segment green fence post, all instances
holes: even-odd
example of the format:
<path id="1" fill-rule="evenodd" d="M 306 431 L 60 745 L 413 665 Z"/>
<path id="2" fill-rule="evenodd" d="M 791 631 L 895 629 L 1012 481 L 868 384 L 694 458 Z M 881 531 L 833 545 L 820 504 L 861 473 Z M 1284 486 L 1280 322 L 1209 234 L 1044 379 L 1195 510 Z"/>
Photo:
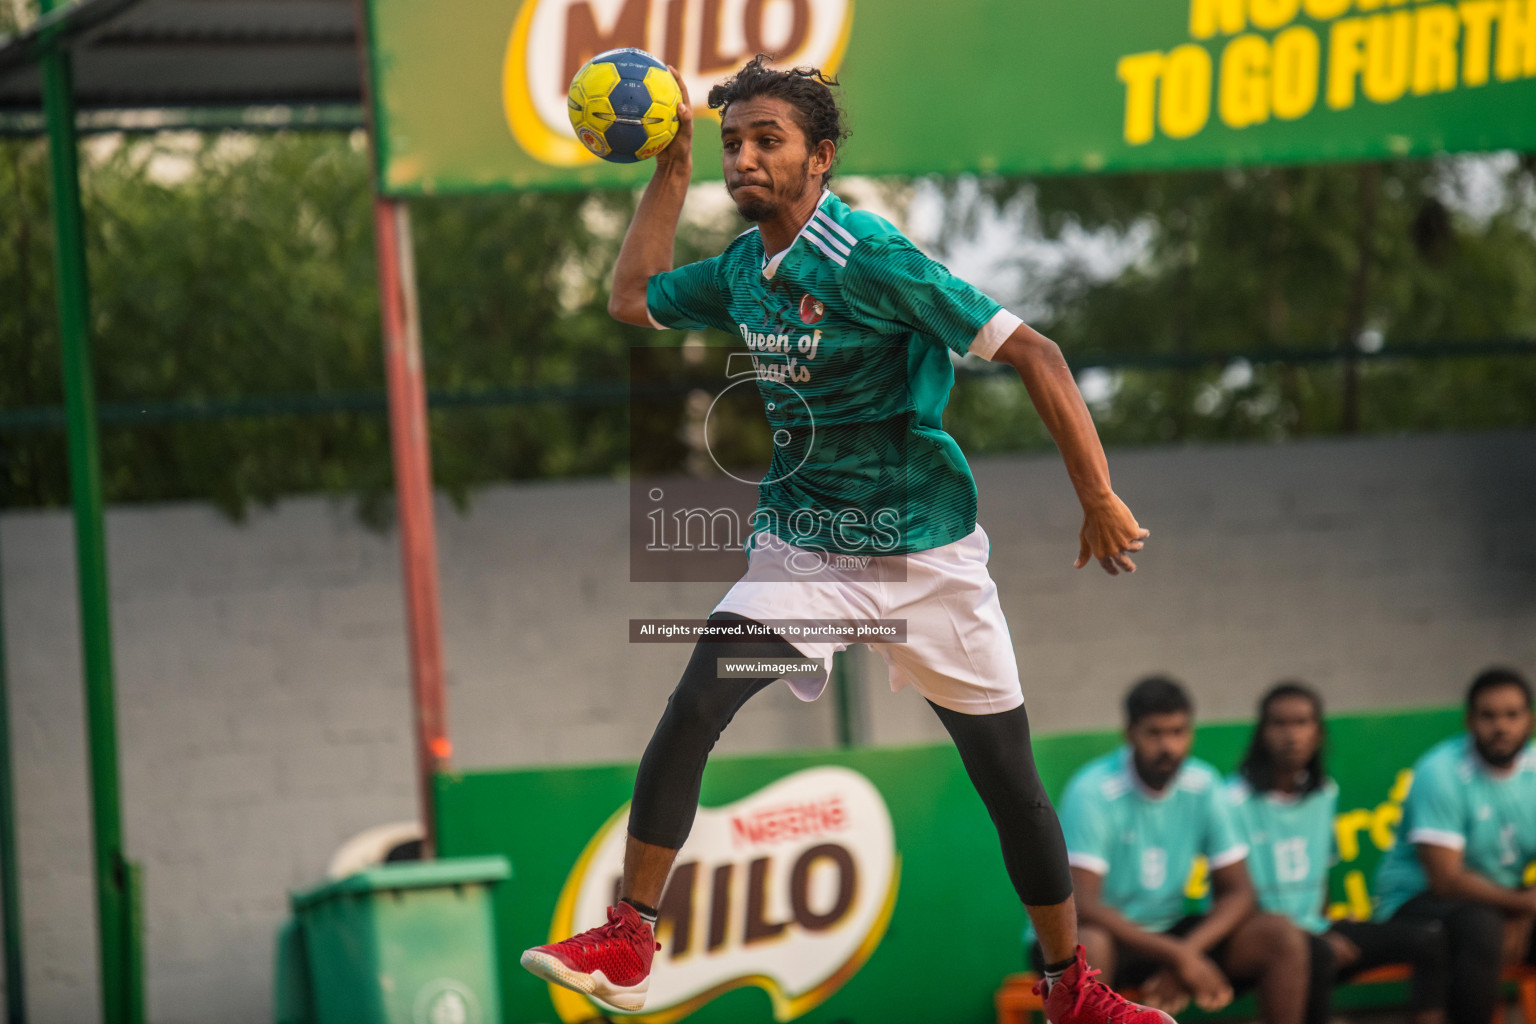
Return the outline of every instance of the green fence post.
<path id="1" fill-rule="evenodd" d="M 7 1015 L 7 1024 L 25 1024 L 26 1018 L 23 944 L 19 882 L 19 866 L 16 853 L 15 813 L 12 762 L 10 744 L 8 698 L 4 634 L 3 601 L 0 601 L 0 898 L 3 902 L 3 925 Z M 5 467 L 0 458 L 0 472 Z"/>
<path id="2" fill-rule="evenodd" d="M 142 866 L 137 862 L 124 860 L 126 885 L 124 917 L 124 929 L 122 951 L 125 977 L 124 1000 L 125 1004 L 124 1015 L 125 1024 L 144 1024 L 144 967 Z"/>
<path id="3" fill-rule="evenodd" d="M 859 703 L 860 694 L 856 690 L 850 663 L 854 656 L 854 647 L 851 645 L 842 652 L 832 654 L 830 672 L 835 701 L 835 729 L 839 748 L 851 749 L 862 744 L 864 739 Z"/>
<path id="4" fill-rule="evenodd" d="M 103 1018 L 106 1024 L 128 1024 L 133 1015 L 132 997 L 139 987 L 129 982 L 125 951 L 128 868 L 122 845 L 107 571 L 95 401 L 89 329 L 89 294 L 80 196 L 74 96 L 69 52 L 52 44 L 40 60 L 49 145 L 56 279 L 63 378 L 68 424 L 68 464 L 76 530 L 76 546 L 89 754 Z M 56 0 L 41 0 L 44 15 L 57 6 Z"/>

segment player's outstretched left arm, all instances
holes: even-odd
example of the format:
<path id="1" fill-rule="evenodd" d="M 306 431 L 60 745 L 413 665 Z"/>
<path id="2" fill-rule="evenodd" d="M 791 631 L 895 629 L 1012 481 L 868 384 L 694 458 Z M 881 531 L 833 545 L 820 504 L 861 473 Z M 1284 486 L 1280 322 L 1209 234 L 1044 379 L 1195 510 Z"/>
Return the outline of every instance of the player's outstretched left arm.
<path id="1" fill-rule="evenodd" d="M 686 85 L 675 68 L 668 67 L 678 82 L 682 98 L 679 108 L 679 129 L 672 142 L 657 155 L 655 171 L 640 201 L 622 244 L 615 267 L 608 309 L 615 319 L 638 326 L 648 326 L 651 322 L 647 307 L 647 286 L 651 277 L 673 269 L 675 233 L 692 173 L 693 114 Z"/>
<path id="2" fill-rule="evenodd" d="M 1082 568 L 1093 558 L 1112 576 L 1137 569 L 1130 555 L 1141 550 L 1149 531 L 1140 527 L 1132 513 L 1111 489 L 1107 461 L 1090 414 L 1058 345 L 1022 323 L 1004 342 L 991 359 L 1014 366 L 1023 381 L 1033 403 L 1059 449 L 1085 514 L 1080 537 L 1080 551 L 1073 567 Z"/>

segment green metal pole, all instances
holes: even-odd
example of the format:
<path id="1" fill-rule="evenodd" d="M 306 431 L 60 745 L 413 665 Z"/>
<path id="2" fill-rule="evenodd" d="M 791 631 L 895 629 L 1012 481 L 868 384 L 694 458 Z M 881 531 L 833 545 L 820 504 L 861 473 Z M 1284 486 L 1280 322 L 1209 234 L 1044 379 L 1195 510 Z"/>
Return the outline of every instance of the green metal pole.
<path id="1" fill-rule="evenodd" d="M 3 925 L 7 1015 L 7 1024 L 26 1024 L 23 944 L 19 881 L 19 865 L 17 860 L 12 761 L 11 755 L 4 631 L 3 601 L 0 601 L 0 899 L 3 903 Z M 0 458 L 0 472 L 4 468 Z"/>
<path id="2" fill-rule="evenodd" d="M 835 728 L 839 748 L 850 749 L 859 745 L 861 732 L 858 708 L 858 695 L 855 691 L 849 665 L 854 650 L 851 646 L 842 652 L 833 655 L 831 659 L 831 678 L 835 700 Z"/>
<path id="3" fill-rule="evenodd" d="M 108 1024 L 128 1024 L 135 1014 L 126 956 L 129 922 L 126 897 L 129 869 L 123 856 L 103 507 L 89 327 L 89 300 L 70 59 L 68 51 L 52 46 L 40 60 L 50 153 L 57 295 L 68 430 L 68 463 L 76 530 L 76 546 L 91 785 L 103 1020 Z M 41 0 L 44 14 L 56 7 L 56 0 Z"/>

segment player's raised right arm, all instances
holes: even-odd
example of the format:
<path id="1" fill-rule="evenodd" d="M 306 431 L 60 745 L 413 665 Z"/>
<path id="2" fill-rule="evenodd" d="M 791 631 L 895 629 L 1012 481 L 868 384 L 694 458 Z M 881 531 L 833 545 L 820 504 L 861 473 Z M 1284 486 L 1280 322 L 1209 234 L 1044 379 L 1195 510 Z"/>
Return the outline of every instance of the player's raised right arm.
<path id="1" fill-rule="evenodd" d="M 687 87 L 675 68 L 668 68 L 679 82 L 682 99 L 679 109 L 679 129 L 673 141 L 656 156 L 657 165 L 652 178 L 643 194 L 624 239 L 615 267 L 608 311 L 616 320 L 639 326 L 652 326 L 647 306 L 647 285 L 652 276 L 673 269 L 675 233 L 691 177 L 693 120 Z"/>

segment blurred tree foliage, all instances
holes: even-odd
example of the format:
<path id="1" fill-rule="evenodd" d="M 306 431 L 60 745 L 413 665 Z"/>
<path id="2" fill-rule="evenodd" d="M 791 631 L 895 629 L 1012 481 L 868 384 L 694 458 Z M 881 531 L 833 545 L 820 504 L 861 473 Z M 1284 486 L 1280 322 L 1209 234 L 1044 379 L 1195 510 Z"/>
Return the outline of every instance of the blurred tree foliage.
<path id="1" fill-rule="evenodd" d="M 223 402 L 256 396 L 378 394 L 383 382 L 367 159 L 361 137 L 278 135 L 88 143 L 83 186 L 91 279 L 98 399 L 109 402 Z M 626 193 L 527 195 L 414 204 L 413 217 L 429 389 L 480 391 L 624 378 L 627 346 L 651 335 L 609 320 L 601 288 L 633 199 Z M 386 513 L 391 476 L 386 419 L 373 410 L 102 426 L 102 464 L 108 501 L 210 497 L 231 514 L 288 493 L 317 491 L 359 496 L 370 520 Z M 542 405 L 433 412 L 435 474 L 440 485 L 462 502 L 470 486 L 490 480 L 612 472 L 625 461 L 628 439 L 624 408 Z M 0 321 L 0 409 L 55 405 L 62 401 L 54 309 L 45 147 L 35 142 L 0 142 L 0 194 L 17 214 L 0 220 L 0 289 L 8 313 Z M 68 501 L 62 431 L 14 433 L 0 440 L 11 505 L 57 505 Z"/>
<path id="2" fill-rule="evenodd" d="M 977 222 L 1022 210 L 1031 236 L 1052 241 L 1086 233 L 1134 241 L 1131 264 L 1108 276 L 1085 259 L 1024 266 L 1028 294 L 1002 297 L 1045 312 L 1035 320 L 1070 351 L 1170 354 L 1334 347 L 1359 334 L 1384 344 L 1536 337 L 1536 188 L 1529 163 L 1499 163 L 1495 205 L 1474 215 L 1457 197 L 1464 165 L 1453 160 L 1341 167 L 946 184 L 943 248 L 960 242 Z M 83 160 L 98 392 L 101 402 L 225 402 L 267 396 L 377 396 L 383 389 L 366 149 L 360 135 L 93 138 Z M 629 191 L 552 193 L 412 202 L 429 388 L 462 394 L 625 380 L 631 345 L 677 342 L 606 317 L 606 282 L 634 197 Z M 211 498 L 232 515 L 290 492 L 355 496 L 371 522 L 388 517 L 391 474 L 386 419 L 375 410 L 104 424 L 101 462 L 109 501 Z M 1340 430 L 1344 371 L 1336 364 L 1100 372 L 1088 390 L 1109 443 L 1228 438 L 1280 438 Z M 459 501 L 484 481 L 620 472 L 628 461 L 629 425 L 623 401 L 441 407 L 431 413 L 436 481 Z M 61 404 L 45 147 L 33 139 L 0 142 L 0 411 Z M 1365 362 L 1359 373 L 1358 425 L 1365 431 L 1462 429 L 1536 424 L 1536 358 Z M 1003 451 L 1049 444 L 1018 381 L 981 373 L 961 378 L 949 422 L 970 451 Z M 68 501 L 62 430 L 0 432 L 0 504 L 59 505 Z M 680 261 L 716 251 L 739 227 L 725 216 L 689 224 L 678 244 Z"/>
<path id="3" fill-rule="evenodd" d="M 1070 352 L 1105 352 L 1160 356 L 1257 351 L 1379 350 L 1397 346 L 1536 338 L 1536 161 L 1504 156 L 1492 160 L 1456 158 L 1380 164 L 999 181 L 946 184 L 943 248 L 966 236 L 978 220 L 1013 213 L 1046 240 L 1088 236 L 1139 242 L 1139 256 L 1110 277 L 1084 259 L 1024 266 L 1028 294 L 1014 297 L 1043 312 L 1036 324 Z M 1122 370 L 1098 372 L 1089 393 L 1105 440 L 1126 443 L 1245 438 L 1276 439 L 1357 429 L 1369 432 L 1503 428 L 1536 425 L 1536 357 L 1362 360 L 1353 400 L 1347 394 L 1345 363 L 1229 364 L 1188 371 Z M 1000 450 L 1049 443 L 1023 396 L 1001 379 L 980 379 L 956 388 L 950 427 L 970 450 Z"/>

